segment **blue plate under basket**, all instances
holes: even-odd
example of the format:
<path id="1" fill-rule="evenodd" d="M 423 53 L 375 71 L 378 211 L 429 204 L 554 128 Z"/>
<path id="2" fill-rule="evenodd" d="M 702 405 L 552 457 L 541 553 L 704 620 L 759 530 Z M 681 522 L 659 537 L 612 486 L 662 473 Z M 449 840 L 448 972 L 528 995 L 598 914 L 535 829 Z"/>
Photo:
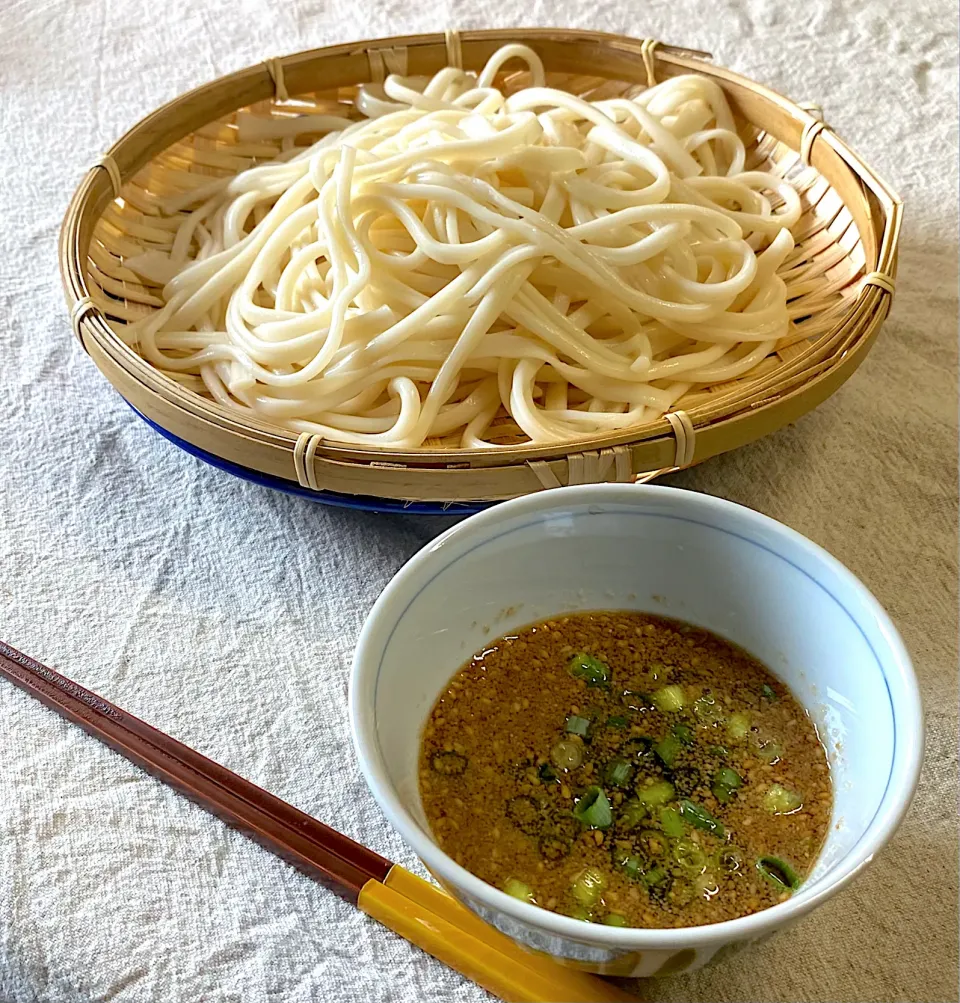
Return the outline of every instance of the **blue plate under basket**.
<path id="1" fill-rule="evenodd" d="M 382 513 L 395 512 L 428 515 L 467 515 L 480 511 L 492 503 L 474 502 L 470 503 L 408 502 L 367 496 L 351 495 L 327 491 L 314 491 L 289 481 L 256 471 L 223 459 L 200 448 L 176 436 L 147 417 L 131 405 L 132 410 L 151 427 L 166 439 L 188 453 L 219 469 L 245 480 L 288 494 L 306 498 L 312 501 L 327 505 Z"/>

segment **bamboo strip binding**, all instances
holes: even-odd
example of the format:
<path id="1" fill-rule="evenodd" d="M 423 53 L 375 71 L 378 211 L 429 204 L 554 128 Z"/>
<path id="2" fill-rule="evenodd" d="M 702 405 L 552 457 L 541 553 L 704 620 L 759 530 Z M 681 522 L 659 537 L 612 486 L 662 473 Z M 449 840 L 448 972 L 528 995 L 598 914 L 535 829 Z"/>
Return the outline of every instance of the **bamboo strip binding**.
<path id="1" fill-rule="evenodd" d="M 620 36 L 554 29 L 516 29 L 415 36 L 339 46 L 273 59 L 184 95 L 133 128 L 88 174 L 73 199 L 61 232 L 60 262 L 73 327 L 85 348 L 118 390 L 145 416 L 202 449 L 249 468 L 317 490 L 426 501 L 494 500 L 568 483 L 644 479 L 697 462 L 779 428 L 816 405 L 843 382 L 864 357 L 890 307 L 895 284 L 901 201 L 824 123 L 816 105 L 807 110 L 734 73 L 697 61 L 708 54 Z M 384 78 L 387 73 L 430 73 L 451 62 L 473 68 L 506 41 L 522 41 L 537 50 L 548 69 L 549 83 L 580 93 L 622 93 L 677 73 L 697 72 L 712 76 L 726 91 L 752 155 L 747 166 L 773 170 L 790 178 L 801 192 L 806 211 L 797 228 L 798 247 L 782 271 L 791 293 L 792 333 L 760 367 L 745 378 L 687 393 L 667 416 L 633 430 L 557 447 L 514 446 L 490 451 L 459 450 L 439 441 L 417 452 L 400 453 L 327 444 L 227 410 L 153 369 L 118 340 L 114 328 L 161 305 L 158 292 L 123 266 L 124 257 L 148 247 L 163 247 L 164 229 L 155 202 L 165 194 L 270 157 L 270 143 L 239 144 L 234 124 L 238 110 L 263 120 L 349 101 L 351 84 Z"/>

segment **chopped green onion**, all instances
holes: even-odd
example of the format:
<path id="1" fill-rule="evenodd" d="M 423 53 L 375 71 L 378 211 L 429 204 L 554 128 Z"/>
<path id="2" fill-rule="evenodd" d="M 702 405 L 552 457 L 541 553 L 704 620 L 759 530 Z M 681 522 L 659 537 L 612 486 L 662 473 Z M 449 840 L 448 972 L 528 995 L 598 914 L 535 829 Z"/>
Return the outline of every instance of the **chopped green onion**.
<path id="1" fill-rule="evenodd" d="M 778 699 L 776 693 L 770 685 L 764 683 L 761 689 L 761 693 L 764 698 L 770 701 L 774 701 Z"/>
<path id="2" fill-rule="evenodd" d="M 629 925 L 626 919 L 623 915 L 616 913 L 608 913 L 602 921 L 603 924 L 614 927 L 625 927 Z"/>
<path id="3" fill-rule="evenodd" d="M 687 724 L 677 723 L 671 729 L 671 734 L 679 740 L 683 745 L 692 745 L 695 739 L 693 730 Z"/>
<path id="4" fill-rule="evenodd" d="M 439 773 L 446 776 L 457 776 L 461 775 L 465 772 L 468 762 L 467 758 L 464 756 L 452 751 L 447 751 L 436 754 L 433 758 L 432 765 L 434 770 Z"/>
<path id="5" fill-rule="evenodd" d="M 711 755 L 721 759 L 726 759 L 729 755 L 729 751 L 724 745 L 711 745 L 707 750 Z"/>
<path id="6" fill-rule="evenodd" d="M 583 747 L 581 743 L 571 740 L 564 739 L 556 743 L 551 750 L 550 758 L 554 766 L 565 771 L 577 769 L 583 764 Z"/>
<path id="7" fill-rule="evenodd" d="M 760 743 L 757 749 L 757 757 L 766 764 L 774 764 L 782 758 L 783 752 L 782 746 L 774 740 L 764 742 Z"/>
<path id="8" fill-rule="evenodd" d="M 711 791 L 720 803 L 727 803 L 732 800 L 735 791 L 742 787 L 743 781 L 739 774 L 731 768 L 723 767 L 716 772 L 712 780 Z"/>
<path id="9" fill-rule="evenodd" d="M 602 872 L 592 867 L 587 867 L 576 877 L 571 887 L 571 892 L 578 903 L 585 908 L 591 908 L 599 902 L 605 887 L 606 881 Z"/>
<path id="10" fill-rule="evenodd" d="M 658 830 L 649 829 L 641 832 L 638 837 L 639 847 L 648 858 L 654 858 L 661 857 L 665 854 L 667 847 L 667 840 L 664 834 Z"/>
<path id="11" fill-rule="evenodd" d="M 579 905 L 570 906 L 566 913 L 570 917 L 585 922 L 593 922 L 593 918 L 590 911 Z"/>
<path id="12" fill-rule="evenodd" d="M 620 729 L 625 728 L 629 723 L 627 718 L 619 715 L 608 717 L 606 723 L 606 727 Z"/>
<path id="13" fill-rule="evenodd" d="M 644 883 L 649 885 L 664 881 L 668 876 L 667 871 L 658 865 L 648 869 L 644 874 Z"/>
<path id="14" fill-rule="evenodd" d="M 577 715 L 570 715 L 565 720 L 565 731 L 569 734 L 574 734 L 585 740 L 591 736 L 593 722 L 588 718 Z"/>
<path id="15" fill-rule="evenodd" d="M 706 866 L 706 855 L 697 843 L 689 839 L 682 839 L 675 842 L 673 846 L 673 857 L 680 868 L 691 875 L 702 873 Z"/>
<path id="16" fill-rule="evenodd" d="M 731 874 L 740 871 L 743 866 L 743 854 L 741 850 L 735 846 L 724 846 L 716 853 L 715 858 L 716 865 L 725 873 Z"/>
<path id="17" fill-rule="evenodd" d="M 640 857 L 618 848 L 613 855 L 613 861 L 614 865 L 618 870 L 622 871 L 627 878 L 631 880 L 637 880 L 640 878 L 642 869 L 642 861 Z"/>
<path id="18" fill-rule="evenodd" d="M 543 783 L 559 782 L 559 776 L 553 766 L 547 763 L 541 765 L 538 771 L 538 777 Z"/>
<path id="19" fill-rule="evenodd" d="M 680 685 L 669 685 L 657 690 L 652 696 L 653 703 L 658 710 L 664 713 L 673 713 L 682 710 L 686 702 L 685 693 Z"/>
<path id="20" fill-rule="evenodd" d="M 661 809 L 659 814 L 661 827 L 665 835 L 670 838 L 681 838 L 684 834 L 686 830 L 681 815 L 676 809 L 670 807 L 666 807 Z"/>
<path id="21" fill-rule="evenodd" d="M 724 836 L 724 828 L 721 822 L 703 807 L 688 799 L 679 801 L 680 813 L 683 820 L 695 828 L 710 832 L 720 837 Z"/>
<path id="22" fill-rule="evenodd" d="M 570 662 L 568 669 L 571 675 L 585 682 L 589 686 L 594 687 L 609 685 L 610 673 L 609 665 L 587 653 L 577 653 Z"/>
<path id="23" fill-rule="evenodd" d="M 627 760 L 620 758 L 616 758 L 609 761 L 604 768 L 603 773 L 603 778 L 606 783 L 614 787 L 623 788 L 628 788 L 634 773 L 634 766 L 630 764 Z"/>
<path id="24" fill-rule="evenodd" d="M 742 741 L 746 738 L 750 728 L 750 716 L 745 712 L 736 712 L 728 719 L 726 728 L 728 736 L 735 741 Z"/>
<path id="25" fill-rule="evenodd" d="M 633 828 L 648 816 L 648 808 L 635 797 L 623 803 L 617 815 L 617 828 L 627 831 Z"/>
<path id="26" fill-rule="evenodd" d="M 641 804 L 654 807 L 664 805 L 674 799 L 675 793 L 673 785 L 667 781 L 662 781 L 646 786 L 637 788 L 637 798 Z"/>
<path id="27" fill-rule="evenodd" d="M 761 875 L 775 885 L 785 890 L 796 890 L 803 881 L 790 864 L 781 858 L 773 856 L 762 856 L 757 861 L 756 866 Z"/>
<path id="28" fill-rule="evenodd" d="M 706 695 L 697 699 L 693 705 L 693 711 L 697 718 L 705 725 L 715 725 L 720 723 L 723 719 L 723 710 L 713 696 Z"/>
<path id="29" fill-rule="evenodd" d="M 742 778 L 735 770 L 729 767 L 721 767 L 716 773 L 714 777 L 714 782 L 724 786 L 736 789 L 742 786 Z"/>
<path id="30" fill-rule="evenodd" d="M 764 794 L 762 800 L 763 807 L 769 812 L 776 814 L 788 814 L 802 807 L 802 798 L 794 792 L 788 790 L 779 784 L 772 784 Z"/>
<path id="31" fill-rule="evenodd" d="M 513 878 L 508 878 L 504 883 L 503 890 L 509 895 L 520 900 L 535 904 L 535 899 L 533 891 L 531 887 L 525 883 Z"/>
<path id="32" fill-rule="evenodd" d="M 578 799 L 573 810 L 574 817 L 588 828 L 599 829 L 606 829 L 612 824 L 613 818 L 610 803 L 603 789 L 598 786 L 592 786 L 587 788 L 583 795 Z"/>
<path id="33" fill-rule="evenodd" d="M 513 798 L 507 802 L 505 813 L 507 818 L 518 828 L 527 835 L 537 835 L 543 827 L 543 820 L 539 804 L 531 797 L 521 795 Z"/>
<path id="34" fill-rule="evenodd" d="M 621 869 L 626 877 L 631 880 L 639 880 L 642 872 L 642 862 L 640 857 L 635 855 L 630 855 L 624 862 Z"/>
<path id="35" fill-rule="evenodd" d="M 682 747 L 680 741 L 673 734 L 668 734 L 654 746 L 654 751 L 663 764 L 667 767 L 671 767 L 674 763 Z"/>
<path id="36" fill-rule="evenodd" d="M 654 866 L 646 871 L 642 879 L 651 897 L 658 900 L 663 900 L 669 892 L 673 882 L 667 870 L 659 866 Z"/>

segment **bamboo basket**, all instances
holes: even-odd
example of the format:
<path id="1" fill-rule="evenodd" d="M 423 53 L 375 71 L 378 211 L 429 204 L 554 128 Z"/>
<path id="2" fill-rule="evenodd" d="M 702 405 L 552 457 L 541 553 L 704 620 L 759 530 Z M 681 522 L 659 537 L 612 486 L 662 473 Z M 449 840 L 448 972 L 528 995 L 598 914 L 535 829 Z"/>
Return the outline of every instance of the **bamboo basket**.
<path id="1" fill-rule="evenodd" d="M 902 203 L 823 121 L 814 106 L 803 107 L 737 74 L 704 61 L 707 54 L 609 34 L 557 29 L 510 29 L 412 36 L 335 46 L 272 59 L 197 88 L 147 116 L 118 141 L 84 177 L 71 202 L 60 234 L 60 267 L 75 334 L 100 370 L 134 409 L 173 436 L 224 461 L 313 492 L 371 496 L 391 500 L 448 503 L 500 500 L 563 484 L 643 480 L 699 462 L 776 430 L 819 404 L 851 375 L 874 341 L 892 301 Z M 359 83 L 382 80 L 387 72 L 430 74 L 451 63 L 475 70 L 502 44 L 520 40 L 537 51 L 548 71 L 548 84 L 591 98 L 615 96 L 676 74 L 695 72 L 712 78 L 725 90 L 748 150 L 747 169 L 763 169 L 788 178 L 800 192 L 804 213 L 794 230 L 797 246 L 780 271 L 787 285 L 791 328 L 774 352 L 746 377 L 686 393 L 667 416 L 625 431 L 558 446 L 510 445 L 500 449 L 468 450 L 440 441 L 406 452 L 334 444 L 231 411 L 167 377 L 122 343 L 115 333 L 123 324 L 161 306 L 160 291 L 124 267 L 124 259 L 148 249 L 169 249 L 173 236 L 158 207 L 159 199 L 213 177 L 230 174 L 275 156 L 280 142 L 239 142 L 236 125 L 238 111 L 265 119 L 349 103 Z M 525 72 L 506 79 L 507 90 L 526 85 Z"/>

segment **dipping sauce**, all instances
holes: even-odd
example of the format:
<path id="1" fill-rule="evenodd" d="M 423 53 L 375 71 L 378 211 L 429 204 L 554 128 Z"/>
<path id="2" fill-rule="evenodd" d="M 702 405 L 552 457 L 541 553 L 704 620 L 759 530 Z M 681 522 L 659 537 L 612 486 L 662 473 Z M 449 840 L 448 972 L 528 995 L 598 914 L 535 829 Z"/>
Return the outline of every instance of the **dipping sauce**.
<path id="1" fill-rule="evenodd" d="M 804 880 L 816 860 L 829 826 L 832 798 L 827 758 L 812 721 L 784 684 L 748 653 L 703 629 L 653 615 L 630 612 L 594 612 L 559 616 L 494 641 L 459 669 L 431 712 L 421 742 L 420 791 L 425 813 L 439 845 L 468 871 L 515 896 L 561 914 L 614 926 L 677 927 L 705 924 L 747 915 L 785 900 Z"/>

